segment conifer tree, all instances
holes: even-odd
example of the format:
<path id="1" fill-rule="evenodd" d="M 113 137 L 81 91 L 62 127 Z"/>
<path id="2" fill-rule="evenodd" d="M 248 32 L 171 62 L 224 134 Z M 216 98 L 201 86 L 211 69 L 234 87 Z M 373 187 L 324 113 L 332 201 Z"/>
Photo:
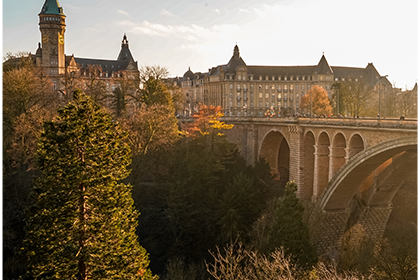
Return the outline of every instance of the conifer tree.
<path id="1" fill-rule="evenodd" d="M 32 205 L 27 209 L 26 234 L 23 249 L 27 255 L 28 277 L 34 279 L 155 279 L 148 267 L 148 256 L 145 249 L 139 245 L 135 231 L 137 224 L 138 213 L 134 209 L 131 194 L 131 186 L 119 182 L 129 175 L 128 166 L 131 160 L 129 147 L 125 142 L 127 135 L 100 107 L 84 94 L 79 91 L 74 93 L 73 101 L 59 111 L 59 116 L 56 120 L 44 123 L 44 129 L 39 140 L 37 154 L 37 162 L 42 173 L 31 193 Z"/>
<path id="2" fill-rule="evenodd" d="M 302 267 L 309 268 L 316 263 L 316 256 L 315 251 L 309 240 L 309 231 L 307 225 L 304 224 L 303 217 L 304 208 L 302 204 L 296 196 L 297 184 L 292 181 L 286 183 L 284 195 L 278 200 L 275 212 L 274 222 L 269 233 L 269 245 L 268 245 L 270 252 L 274 252 L 277 248 L 284 247 L 286 254 L 290 255 L 293 261 Z"/>

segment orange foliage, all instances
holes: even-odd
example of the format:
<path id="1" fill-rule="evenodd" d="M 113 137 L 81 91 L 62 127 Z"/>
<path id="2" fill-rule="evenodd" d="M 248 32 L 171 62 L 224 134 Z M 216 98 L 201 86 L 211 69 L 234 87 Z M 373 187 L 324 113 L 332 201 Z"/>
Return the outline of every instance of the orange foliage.
<path id="1" fill-rule="evenodd" d="M 308 92 L 308 93 L 303 96 L 301 100 L 301 108 L 303 108 L 306 112 L 310 112 L 311 110 L 311 101 L 312 103 L 312 109 L 313 115 L 319 115 L 317 116 L 325 115 L 327 116 L 332 114 L 333 109 L 331 105 L 330 106 L 330 101 L 328 97 L 328 93 L 321 87 L 317 85 L 314 85 Z"/>
<path id="2" fill-rule="evenodd" d="M 198 113 L 194 114 L 192 117 L 194 118 L 194 122 L 187 124 L 182 125 L 183 133 L 188 137 L 194 138 L 201 135 L 207 135 L 216 131 L 224 129 L 231 129 L 233 126 L 220 121 L 220 118 L 224 116 L 224 113 L 222 113 L 222 108 L 219 106 L 215 107 L 212 105 L 208 106 L 204 105 L 201 105 Z M 218 135 L 222 135 L 219 131 Z"/>

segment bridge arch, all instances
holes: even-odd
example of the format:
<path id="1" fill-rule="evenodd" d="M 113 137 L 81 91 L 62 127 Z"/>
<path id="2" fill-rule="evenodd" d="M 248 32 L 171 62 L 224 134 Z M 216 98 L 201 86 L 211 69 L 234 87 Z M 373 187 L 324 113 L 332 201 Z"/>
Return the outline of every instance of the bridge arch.
<path id="1" fill-rule="evenodd" d="M 355 134 L 351 135 L 350 140 L 348 146 L 348 150 L 347 154 L 348 159 L 350 159 L 357 154 L 365 149 L 365 142 L 361 135 L 358 133 L 353 133 Z"/>
<path id="2" fill-rule="evenodd" d="M 373 146 L 353 156 L 333 177 L 320 197 L 319 202 L 321 209 L 328 211 L 329 210 L 343 210 L 347 209 L 355 193 L 357 193 L 364 180 L 374 171 L 383 164 L 396 156 L 401 155 L 404 153 L 413 153 L 417 154 L 417 138 L 413 137 L 406 137 L 383 142 L 375 146 Z M 417 168 L 416 162 L 413 161 L 412 168 L 418 169 Z"/>
<path id="3" fill-rule="evenodd" d="M 271 171 L 275 179 L 280 182 L 280 186 L 284 186 L 289 179 L 290 165 L 290 146 L 285 136 L 281 132 L 273 130 L 266 134 L 262 142 L 259 153 L 259 157 L 265 159 L 269 164 L 271 168 Z"/>
<path id="4" fill-rule="evenodd" d="M 329 179 L 331 179 L 336 172 L 346 163 L 346 156 L 347 142 L 345 136 L 340 132 L 339 132 L 334 135 L 331 147 L 330 148 L 330 166 Z"/>
<path id="5" fill-rule="evenodd" d="M 306 200 L 311 200 L 314 194 L 314 183 L 315 161 L 315 134 L 311 131 L 307 131 L 304 136 L 304 162 L 303 160 L 304 168 L 304 179 L 303 188 L 301 191 L 301 197 Z"/>
<path id="6" fill-rule="evenodd" d="M 329 158 L 330 150 L 329 152 L 330 142 L 330 138 L 327 132 L 321 132 L 316 140 L 315 151 L 315 164 L 314 185 L 314 196 L 317 197 L 323 192 L 324 188 L 328 183 L 329 179 Z"/>

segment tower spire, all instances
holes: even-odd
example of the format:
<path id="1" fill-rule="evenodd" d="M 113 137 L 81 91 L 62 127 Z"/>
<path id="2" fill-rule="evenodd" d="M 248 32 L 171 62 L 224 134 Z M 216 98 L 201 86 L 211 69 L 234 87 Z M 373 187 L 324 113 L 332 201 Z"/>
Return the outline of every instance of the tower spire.
<path id="1" fill-rule="evenodd" d="M 39 15 L 44 14 L 60 15 L 64 16 L 63 8 L 61 6 L 58 1 L 59 0 L 46 0 L 43 6 Z"/>

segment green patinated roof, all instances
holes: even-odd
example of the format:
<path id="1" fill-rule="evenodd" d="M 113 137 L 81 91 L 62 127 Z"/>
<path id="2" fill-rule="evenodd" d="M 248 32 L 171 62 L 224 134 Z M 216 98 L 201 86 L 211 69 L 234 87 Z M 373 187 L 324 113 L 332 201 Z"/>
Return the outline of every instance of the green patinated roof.
<path id="1" fill-rule="evenodd" d="M 46 0 L 44 4 L 40 13 L 41 14 L 45 14 L 60 15 L 64 15 L 63 10 L 63 9 L 58 2 L 58 0 Z"/>

